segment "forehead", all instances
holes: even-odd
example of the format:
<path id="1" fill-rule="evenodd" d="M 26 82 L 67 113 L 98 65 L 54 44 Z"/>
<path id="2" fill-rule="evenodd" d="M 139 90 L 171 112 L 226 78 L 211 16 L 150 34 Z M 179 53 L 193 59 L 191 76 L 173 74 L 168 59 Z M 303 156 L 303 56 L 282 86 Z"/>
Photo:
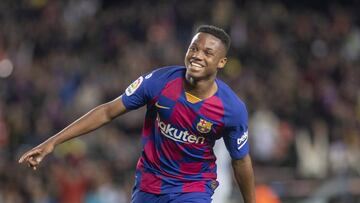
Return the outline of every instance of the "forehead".
<path id="1" fill-rule="evenodd" d="M 193 38 L 191 42 L 191 44 L 196 44 L 199 46 L 204 46 L 204 48 L 219 49 L 223 49 L 225 48 L 221 40 L 216 37 L 212 35 L 207 33 L 199 32 Z"/>

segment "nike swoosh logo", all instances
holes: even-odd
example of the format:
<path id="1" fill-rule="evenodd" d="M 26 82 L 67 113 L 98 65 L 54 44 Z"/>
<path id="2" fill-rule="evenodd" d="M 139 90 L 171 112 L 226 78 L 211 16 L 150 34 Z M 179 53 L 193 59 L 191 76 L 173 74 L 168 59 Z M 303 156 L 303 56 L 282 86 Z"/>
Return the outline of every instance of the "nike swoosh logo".
<path id="1" fill-rule="evenodd" d="M 156 107 L 164 109 L 170 109 L 170 107 L 163 106 L 159 104 L 158 103 L 157 101 L 155 104 Z"/>

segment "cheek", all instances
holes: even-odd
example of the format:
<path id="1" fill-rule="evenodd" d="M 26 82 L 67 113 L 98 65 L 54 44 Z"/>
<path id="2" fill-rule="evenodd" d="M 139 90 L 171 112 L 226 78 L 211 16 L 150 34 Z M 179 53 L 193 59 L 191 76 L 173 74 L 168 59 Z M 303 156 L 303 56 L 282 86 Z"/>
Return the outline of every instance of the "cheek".
<path id="1" fill-rule="evenodd" d="M 208 68 L 207 72 L 211 72 L 212 73 L 217 71 L 219 63 L 217 60 L 209 60 L 208 63 Z"/>
<path id="2" fill-rule="evenodd" d="M 207 60 L 209 66 L 212 67 L 217 67 L 218 64 L 216 60 L 211 58 Z"/>
<path id="3" fill-rule="evenodd" d="M 185 63 L 189 63 L 190 57 L 191 56 L 187 53 L 184 58 Z"/>
<path id="4" fill-rule="evenodd" d="M 189 50 L 188 49 L 185 55 L 185 58 L 189 58 L 191 54 L 191 51 Z"/>

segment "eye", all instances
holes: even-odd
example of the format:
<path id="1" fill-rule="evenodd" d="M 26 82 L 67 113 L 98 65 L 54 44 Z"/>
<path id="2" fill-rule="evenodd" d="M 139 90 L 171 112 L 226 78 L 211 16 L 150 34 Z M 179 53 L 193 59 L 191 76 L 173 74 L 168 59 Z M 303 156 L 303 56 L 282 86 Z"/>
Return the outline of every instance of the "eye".
<path id="1" fill-rule="evenodd" d="M 189 49 L 194 52 L 198 50 L 197 49 L 195 46 L 191 46 Z"/>
<path id="2" fill-rule="evenodd" d="M 204 51 L 205 55 L 209 56 L 213 56 L 214 54 L 213 53 L 209 51 L 205 51 L 205 53 Z"/>

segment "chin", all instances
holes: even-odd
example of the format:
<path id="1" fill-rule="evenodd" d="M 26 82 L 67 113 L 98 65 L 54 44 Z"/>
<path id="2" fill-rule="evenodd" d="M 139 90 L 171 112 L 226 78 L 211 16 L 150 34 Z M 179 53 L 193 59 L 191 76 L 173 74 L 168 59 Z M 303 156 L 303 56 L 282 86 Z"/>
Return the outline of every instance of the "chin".
<path id="1" fill-rule="evenodd" d="M 193 77 L 194 79 L 199 78 L 201 77 L 201 73 L 197 72 L 194 72 L 188 69 L 186 71 L 186 75 L 190 77 Z"/>
<path id="2" fill-rule="evenodd" d="M 186 76 L 186 80 L 192 84 L 196 84 L 196 82 L 201 80 L 205 77 L 201 76 L 203 75 L 191 73 L 187 73 Z"/>

